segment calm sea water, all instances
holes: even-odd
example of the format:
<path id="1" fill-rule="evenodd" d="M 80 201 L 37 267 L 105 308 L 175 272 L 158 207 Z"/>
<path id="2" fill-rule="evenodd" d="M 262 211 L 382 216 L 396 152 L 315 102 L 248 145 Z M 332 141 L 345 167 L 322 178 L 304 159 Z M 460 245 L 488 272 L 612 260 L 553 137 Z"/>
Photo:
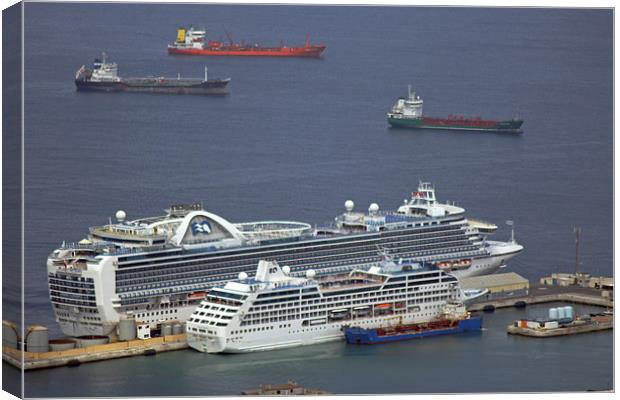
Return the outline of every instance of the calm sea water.
<path id="1" fill-rule="evenodd" d="M 160 214 L 170 203 L 202 201 L 208 209 L 230 220 L 292 219 L 321 224 L 342 212 L 344 200 L 353 199 L 362 210 L 375 201 L 383 208 L 396 208 L 421 179 L 434 182 L 440 200 L 456 201 L 472 216 L 500 224 L 497 239 L 509 238 L 505 220 L 514 219 L 517 239 L 526 250 L 511 263 L 510 269 L 531 279 L 574 267 L 573 226 L 582 226 L 582 268 L 598 275 L 612 275 L 612 16 L 611 10 L 346 7 L 72 4 L 26 4 L 25 68 L 26 322 L 49 324 L 52 335 L 58 335 L 47 293 L 45 258 L 60 242 L 83 239 L 89 226 L 105 223 L 120 208 L 131 217 Z M 421 346 L 400 345 L 355 350 L 340 344 L 238 357 L 216 357 L 184 352 L 80 367 L 26 374 L 29 396 L 235 393 L 259 383 L 294 379 L 338 393 L 459 391 L 580 390 L 610 388 L 612 339 L 609 333 L 539 342 L 506 337 L 501 327 L 514 317 L 510 312 L 490 318 L 498 328 L 477 336 L 440 339 Z M 231 94 L 223 98 L 161 95 L 77 93 L 72 82 L 75 71 L 103 52 L 119 64 L 121 76 L 200 76 L 206 62 L 212 77 L 232 77 Z M 224 39 L 227 30 L 236 41 L 300 44 L 306 39 L 328 45 L 324 59 L 211 58 L 167 56 L 166 47 L 180 24 L 206 25 L 215 38 Z M 505 119 L 519 113 L 525 118 L 524 135 L 394 130 L 387 128 L 385 113 L 411 82 L 424 99 L 426 115 L 462 114 Z M 160 373 L 176 377 L 165 390 Z M 69 377 L 79 377 L 83 385 L 66 385 Z M 580 360 L 577 369 L 566 360 Z M 459 380 L 441 379 L 447 373 Z"/>

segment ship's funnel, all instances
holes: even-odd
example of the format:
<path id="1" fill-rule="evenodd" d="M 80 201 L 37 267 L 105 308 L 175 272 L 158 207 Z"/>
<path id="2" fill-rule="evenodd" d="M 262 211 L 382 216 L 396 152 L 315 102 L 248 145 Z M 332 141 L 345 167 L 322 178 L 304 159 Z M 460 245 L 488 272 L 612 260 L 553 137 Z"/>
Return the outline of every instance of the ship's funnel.
<path id="1" fill-rule="evenodd" d="M 177 43 L 184 43 L 186 38 L 185 29 L 183 28 L 179 28 L 177 31 Z"/>
<path id="2" fill-rule="evenodd" d="M 275 261 L 260 260 L 258 266 L 257 271 L 255 277 L 256 281 L 263 282 L 270 282 L 285 281 L 287 278 L 285 274 L 279 266 Z"/>

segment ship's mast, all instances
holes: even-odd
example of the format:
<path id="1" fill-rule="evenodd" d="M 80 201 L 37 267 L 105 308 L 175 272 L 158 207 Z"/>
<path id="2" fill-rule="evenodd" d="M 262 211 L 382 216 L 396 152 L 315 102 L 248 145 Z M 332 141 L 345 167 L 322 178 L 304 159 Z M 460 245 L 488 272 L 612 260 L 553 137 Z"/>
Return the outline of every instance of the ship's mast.
<path id="1" fill-rule="evenodd" d="M 506 221 L 506 224 L 511 227 L 511 243 L 517 243 L 515 242 L 514 231 L 514 222 L 513 220 L 510 220 Z"/>
<path id="2" fill-rule="evenodd" d="M 230 34 L 228 33 L 226 29 L 224 29 L 224 31 L 229 41 L 231 47 L 234 43 L 232 38 Z"/>
<path id="3" fill-rule="evenodd" d="M 204 81 L 206 82 L 208 79 L 208 69 L 206 65 L 204 68 Z"/>

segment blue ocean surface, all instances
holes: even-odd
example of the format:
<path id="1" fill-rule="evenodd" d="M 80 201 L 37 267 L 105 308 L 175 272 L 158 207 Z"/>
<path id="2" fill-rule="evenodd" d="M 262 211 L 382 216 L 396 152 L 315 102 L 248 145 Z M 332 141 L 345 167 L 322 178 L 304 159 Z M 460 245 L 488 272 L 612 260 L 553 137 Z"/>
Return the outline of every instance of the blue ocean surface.
<path id="1" fill-rule="evenodd" d="M 105 4 L 25 4 L 25 277 L 26 323 L 48 324 L 52 336 L 59 336 L 48 295 L 45 263 L 47 255 L 63 241 L 78 241 L 87 235 L 87 227 L 104 223 L 120 208 L 131 218 L 161 214 L 170 204 L 203 201 L 207 209 L 234 222 L 271 219 L 326 223 L 343 211 L 344 200 L 353 199 L 360 210 L 375 202 L 383 209 L 395 209 L 422 180 L 434 182 L 439 200 L 466 207 L 469 216 L 498 223 L 497 240 L 510 238 L 506 220 L 515 220 L 516 240 L 526 248 L 507 268 L 534 281 L 553 272 L 574 270 L 574 226 L 582 227 L 581 268 L 597 276 L 613 274 L 612 176 L 613 104 L 613 13 L 610 9 L 465 8 Z M 497 330 L 477 336 L 440 338 L 422 349 L 404 344 L 359 350 L 339 344 L 238 357 L 219 357 L 183 352 L 26 374 L 27 396 L 186 394 L 233 394 L 262 383 L 292 379 L 336 393 L 589 390 L 611 388 L 612 336 L 606 333 L 544 341 L 510 338 L 501 330 L 514 315 L 497 313 Z M 120 76 L 201 76 L 206 64 L 212 77 L 231 77 L 230 94 L 224 97 L 75 92 L 74 72 L 104 52 L 119 65 Z M 302 44 L 309 33 L 311 42 L 327 44 L 323 59 L 169 56 L 165 46 L 174 40 L 176 27 L 191 24 L 207 28 L 211 37 L 269 45 Z M 458 114 L 501 119 L 521 115 L 525 121 L 522 135 L 466 132 L 393 130 L 387 126 L 386 113 L 398 97 L 405 95 L 410 83 L 424 99 L 426 116 Z M 175 376 L 164 390 L 160 375 L 166 370 Z M 573 366 L 567 359 L 579 359 L 579 379 L 572 379 Z M 413 386 L 401 381 L 404 375 L 417 377 Z M 359 373 L 384 365 L 360 380 Z M 313 366 L 295 370 L 292 365 Z"/>

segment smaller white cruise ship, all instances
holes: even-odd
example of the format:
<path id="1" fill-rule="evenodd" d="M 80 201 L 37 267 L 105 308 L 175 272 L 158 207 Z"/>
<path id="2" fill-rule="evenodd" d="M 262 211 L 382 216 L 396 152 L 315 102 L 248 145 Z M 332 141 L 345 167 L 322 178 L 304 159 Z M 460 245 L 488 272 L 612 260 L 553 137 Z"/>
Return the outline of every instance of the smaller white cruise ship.
<path id="1" fill-rule="evenodd" d="M 260 260 L 255 277 L 250 278 L 242 271 L 238 279 L 212 289 L 187 321 L 187 336 L 189 345 L 198 351 L 212 353 L 228 352 L 235 353 L 275 349 L 320 343 L 344 339 L 343 327 L 354 324 L 363 328 L 369 328 L 394 324 L 427 323 L 439 317 L 449 305 L 462 304 L 466 299 L 459 285 L 457 278 L 434 265 L 421 264 L 402 259 L 394 260 L 386 256 L 384 260 L 377 263 L 366 270 L 356 269 L 346 273 L 315 277 L 315 270 L 308 270 L 305 277 L 292 277 L 288 266 L 281 267 L 274 261 Z"/>

